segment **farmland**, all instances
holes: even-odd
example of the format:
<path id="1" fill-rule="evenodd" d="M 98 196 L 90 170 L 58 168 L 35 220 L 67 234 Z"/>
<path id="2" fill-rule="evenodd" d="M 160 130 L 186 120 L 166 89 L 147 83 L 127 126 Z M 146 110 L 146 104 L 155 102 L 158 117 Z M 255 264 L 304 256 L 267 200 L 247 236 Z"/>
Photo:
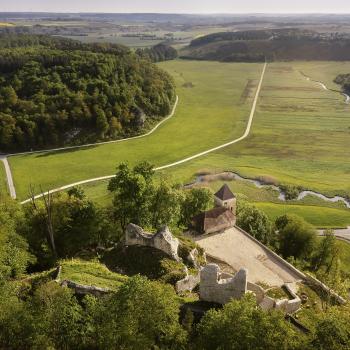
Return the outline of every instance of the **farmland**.
<path id="1" fill-rule="evenodd" d="M 125 142 L 64 151 L 11 157 L 10 162 L 13 172 L 19 198 L 26 198 L 30 184 L 41 185 L 44 190 L 81 180 L 99 176 L 113 174 L 116 166 L 120 161 L 129 161 L 130 165 L 143 160 L 147 160 L 158 166 L 170 163 L 243 135 L 251 107 L 251 96 L 247 97 L 244 102 L 240 102 L 246 83 L 246 79 L 260 79 L 262 64 L 231 64 L 223 65 L 219 63 L 171 61 L 162 65 L 174 76 L 178 89 L 179 103 L 175 116 L 162 125 L 156 132 L 148 137 Z"/>
<path id="2" fill-rule="evenodd" d="M 268 66 L 250 136 L 241 142 L 192 161 L 163 171 L 168 176 L 175 181 L 186 183 L 192 181 L 197 173 L 203 172 L 216 173 L 226 170 L 235 171 L 247 177 L 268 177 L 277 183 L 289 184 L 331 195 L 350 195 L 350 164 L 346 161 L 350 154 L 347 145 L 350 141 L 349 122 L 350 105 L 345 104 L 342 95 L 323 89 L 320 85 L 306 80 L 302 73 L 316 80 L 322 80 L 331 88 L 340 89 L 333 81 L 336 74 L 350 72 L 350 63 L 315 62 L 294 62 L 290 63 L 273 63 Z M 175 116 L 159 128 L 154 135 L 142 139 L 75 150 L 11 157 L 10 162 L 13 170 L 17 192 L 21 199 L 26 198 L 30 184 L 40 185 L 47 189 L 90 178 L 113 174 L 116 164 L 126 159 L 131 165 L 142 160 L 147 160 L 158 166 L 164 165 L 226 142 L 243 134 L 256 87 L 262 68 L 261 64 L 172 61 L 159 64 L 171 73 L 175 79 L 180 102 Z M 278 200 L 276 193 L 235 181 L 233 190 L 256 202 L 271 218 L 288 211 L 298 213 L 317 226 L 343 227 L 350 224 L 350 211 L 337 204 L 330 204 L 307 197 L 304 201 L 288 205 Z M 98 202 L 107 203 L 111 200 L 106 191 L 106 182 L 87 185 L 87 193 Z"/>

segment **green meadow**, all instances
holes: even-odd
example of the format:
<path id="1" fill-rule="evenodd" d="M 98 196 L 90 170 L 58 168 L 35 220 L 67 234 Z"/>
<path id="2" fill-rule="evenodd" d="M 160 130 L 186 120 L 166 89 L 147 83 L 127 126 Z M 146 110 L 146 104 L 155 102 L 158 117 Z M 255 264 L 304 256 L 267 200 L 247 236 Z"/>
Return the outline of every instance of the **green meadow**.
<path id="1" fill-rule="evenodd" d="M 252 203 L 260 209 L 265 212 L 268 217 L 273 221 L 279 216 L 292 213 L 300 216 L 313 225 L 318 228 L 342 228 L 350 226 L 350 210 L 345 207 L 341 202 L 336 203 L 326 202 L 316 197 L 308 196 L 301 201 L 293 201 L 285 202 L 278 200 L 278 192 L 268 187 L 264 188 L 257 188 L 252 184 L 241 181 L 235 180 L 226 182 L 230 188 L 237 196 L 239 200 L 246 200 Z M 96 203 L 101 206 L 111 205 L 112 201 L 112 196 L 107 190 L 108 179 L 97 183 L 93 183 L 82 186 L 87 196 Z M 214 193 L 223 185 L 224 181 L 212 181 L 214 182 L 200 184 L 202 186 L 207 187 Z M 178 180 L 175 176 L 170 176 L 169 180 L 175 182 Z"/>
<path id="2" fill-rule="evenodd" d="M 41 185 L 44 190 L 95 177 L 113 174 L 115 170 L 116 165 L 122 161 L 127 161 L 131 164 L 146 160 L 151 162 L 157 166 L 168 164 L 241 136 L 245 129 L 251 106 L 252 97 L 241 98 L 248 79 L 259 80 L 263 64 L 224 64 L 213 62 L 192 62 L 172 61 L 160 65 L 174 76 L 179 97 L 179 104 L 175 115 L 165 123 L 153 134 L 147 137 L 124 142 L 56 152 L 17 156 L 9 158 L 13 172 L 16 189 L 20 199 L 27 198 L 30 184 L 36 185 L 36 192 Z"/>
<path id="3" fill-rule="evenodd" d="M 192 168 L 205 169 L 212 169 L 211 165 L 215 165 L 215 170 L 234 170 L 247 177 L 267 176 L 274 179 L 280 183 L 292 184 L 331 195 L 337 194 L 350 195 L 350 189 L 350 105 L 345 104 L 342 95 L 324 90 L 318 85 L 308 81 L 299 73 L 299 69 L 308 70 L 312 63 L 297 63 L 295 67 L 290 63 L 275 63 L 269 65 L 264 82 L 250 136 L 244 141 L 216 152 L 191 164 Z M 329 66 L 329 76 L 336 76 L 335 67 L 338 63 L 330 63 L 323 66 L 323 75 Z M 320 79 L 315 73 L 314 79 Z M 350 62 L 347 66 L 350 72 Z M 348 69 L 343 67 L 341 71 Z"/>
<path id="4" fill-rule="evenodd" d="M 248 138 L 236 144 L 183 164 L 161 171 L 172 180 L 184 183 L 192 181 L 198 173 L 217 173 L 227 170 L 235 171 L 246 177 L 267 177 L 276 183 L 289 184 L 320 192 L 327 195 L 350 195 L 350 105 L 345 104 L 342 94 L 324 90 L 320 85 L 306 80 L 302 73 L 314 79 L 324 81 L 331 89 L 340 89 L 333 81 L 337 74 L 350 72 L 350 62 L 282 62 L 268 64 L 251 131 Z M 175 80 L 179 97 L 179 103 L 175 116 L 164 124 L 152 135 L 137 140 L 65 151 L 10 157 L 18 198 L 23 199 L 28 196 L 28 187 L 35 184 L 37 193 L 40 187 L 48 189 L 91 178 L 113 174 L 118 163 L 127 160 L 131 165 L 146 159 L 156 166 L 165 165 L 226 142 L 242 135 L 245 129 L 253 98 L 262 68 L 261 64 L 177 61 L 162 62 L 160 66 L 172 74 Z M 280 202 L 275 191 L 261 190 L 250 184 L 236 181 L 232 186 L 234 191 L 257 203 L 272 218 L 287 211 L 299 214 L 318 227 L 343 227 L 350 224 L 350 211 L 339 204 L 331 204 L 309 196 L 301 202 Z M 106 181 L 85 186 L 89 196 L 101 204 L 110 203 L 110 198 L 106 190 Z"/>

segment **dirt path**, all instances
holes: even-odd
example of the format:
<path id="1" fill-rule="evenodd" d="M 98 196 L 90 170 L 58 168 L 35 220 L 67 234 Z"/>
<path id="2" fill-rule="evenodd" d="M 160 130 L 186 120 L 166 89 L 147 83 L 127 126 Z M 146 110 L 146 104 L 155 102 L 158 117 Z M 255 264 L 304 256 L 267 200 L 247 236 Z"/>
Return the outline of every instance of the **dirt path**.
<path id="1" fill-rule="evenodd" d="M 5 170 L 7 180 L 8 188 L 11 198 L 16 199 L 16 193 L 14 184 L 11 170 L 7 159 L 6 155 L 0 155 L 0 160 L 3 162 Z"/>
<path id="2" fill-rule="evenodd" d="M 333 229 L 334 235 L 339 239 L 341 239 L 347 241 L 349 244 L 350 242 L 350 226 L 345 229 Z M 324 230 L 318 230 L 319 237 L 324 235 Z"/>
<path id="3" fill-rule="evenodd" d="M 259 96 L 265 73 L 267 65 L 265 62 L 263 68 L 258 86 L 256 92 L 251 110 L 248 121 L 246 129 L 242 136 L 229 142 L 210 149 L 175 162 L 162 166 L 156 168 L 153 170 L 157 171 L 176 166 L 208 154 L 229 146 L 241 141 L 245 139 L 249 135 L 251 128 Z M 112 178 L 116 175 L 107 175 L 109 176 L 104 176 L 81 181 L 70 184 L 57 188 L 50 190 L 50 193 L 54 193 L 76 186 L 108 179 Z M 40 194 L 35 196 L 36 199 L 41 198 L 44 194 Z M 30 201 L 32 199 L 28 199 L 20 203 L 24 204 Z M 147 135 L 137 136 L 140 137 L 148 136 Z M 126 139 L 122 140 L 119 140 L 119 142 L 127 140 Z"/>
<path id="4" fill-rule="evenodd" d="M 281 286 L 287 282 L 295 282 L 301 280 L 300 276 L 289 268 L 286 263 L 284 264 L 270 253 L 267 249 L 257 243 L 247 235 L 236 228 L 230 228 L 224 232 L 210 235 L 205 235 L 195 238 L 196 243 L 204 249 L 209 255 L 220 259 L 231 266 L 237 271 L 241 268 L 247 268 L 248 272 L 248 280 L 253 283 L 262 282 L 266 283 L 271 286 Z"/>

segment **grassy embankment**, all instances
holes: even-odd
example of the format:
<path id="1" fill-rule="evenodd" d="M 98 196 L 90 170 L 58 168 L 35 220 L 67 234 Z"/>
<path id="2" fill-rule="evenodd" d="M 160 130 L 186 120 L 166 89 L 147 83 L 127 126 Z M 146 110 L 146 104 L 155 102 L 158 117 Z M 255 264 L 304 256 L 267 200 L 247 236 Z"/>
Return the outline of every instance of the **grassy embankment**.
<path id="1" fill-rule="evenodd" d="M 77 260 L 78 259 L 66 260 L 61 262 L 62 270 L 60 280 L 70 280 L 76 283 L 84 285 L 92 285 L 100 287 L 108 288 L 114 290 L 123 283 L 127 280 L 127 277 L 111 271 L 104 265 L 98 262 Z"/>

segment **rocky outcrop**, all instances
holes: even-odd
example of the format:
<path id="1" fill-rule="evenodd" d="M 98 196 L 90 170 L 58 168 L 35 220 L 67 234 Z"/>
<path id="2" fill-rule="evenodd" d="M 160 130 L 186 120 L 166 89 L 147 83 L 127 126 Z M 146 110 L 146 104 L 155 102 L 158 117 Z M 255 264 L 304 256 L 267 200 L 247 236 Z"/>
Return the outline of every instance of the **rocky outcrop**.
<path id="1" fill-rule="evenodd" d="M 177 261 L 181 260 L 178 255 L 179 240 L 173 236 L 167 226 L 157 232 L 156 234 L 147 233 L 140 227 L 134 224 L 129 224 L 127 227 L 125 237 L 125 245 L 128 246 L 134 246 L 132 245 L 151 247 L 162 251 L 171 258 Z"/>
<path id="2" fill-rule="evenodd" d="M 232 299 L 240 299 L 247 291 L 247 269 L 242 269 L 237 272 L 236 275 L 231 278 L 221 279 L 220 270 L 218 265 L 214 264 L 209 264 L 203 268 L 200 273 L 200 299 L 205 301 L 218 303 L 221 304 L 225 304 Z"/>

